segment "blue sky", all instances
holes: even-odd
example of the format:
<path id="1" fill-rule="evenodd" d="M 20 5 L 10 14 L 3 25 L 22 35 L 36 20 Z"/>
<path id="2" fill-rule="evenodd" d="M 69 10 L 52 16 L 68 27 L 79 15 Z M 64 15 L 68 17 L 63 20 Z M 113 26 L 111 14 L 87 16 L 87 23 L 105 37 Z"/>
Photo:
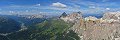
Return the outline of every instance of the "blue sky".
<path id="1" fill-rule="evenodd" d="M 68 13 L 81 11 L 82 13 L 95 14 L 99 14 L 104 12 L 113 11 L 120 11 L 120 1 L 118 0 L 0 0 L 0 14 L 43 14 L 48 15 L 46 14 L 53 15 L 58 15 L 64 12 L 67 12 Z"/>

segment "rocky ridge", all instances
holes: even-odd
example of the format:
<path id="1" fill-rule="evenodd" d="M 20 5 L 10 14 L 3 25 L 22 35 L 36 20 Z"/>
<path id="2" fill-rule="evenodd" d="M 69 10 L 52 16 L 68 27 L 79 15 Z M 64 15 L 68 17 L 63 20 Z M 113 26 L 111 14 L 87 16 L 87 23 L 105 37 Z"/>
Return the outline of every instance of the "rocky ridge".
<path id="1" fill-rule="evenodd" d="M 61 17 L 59 18 L 65 21 L 70 23 L 70 22 L 74 23 L 73 27 L 70 28 L 71 31 L 72 29 L 75 33 L 79 34 L 78 35 L 81 39 L 82 40 L 120 40 L 120 30 L 119 32 L 120 26 L 120 12 L 109 12 L 104 14 L 103 17 L 98 19 L 98 18 L 90 16 L 85 18 L 82 17 L 81 13 L 76 13 L 78 12 L 71 14 L 70 14 L 65 17 Z"/>
<path id="2" fill-rule="evenodd" d="M 60 16 L 60 19 L 64 20 L 66 22 L 74 23 L 78 22 L 79 19 L 83 19 L 82 18 L 81 12 L 72 12 L 74 13 L 64 16 Z M 64 12 L 63 14 L 65 14 Z"/>

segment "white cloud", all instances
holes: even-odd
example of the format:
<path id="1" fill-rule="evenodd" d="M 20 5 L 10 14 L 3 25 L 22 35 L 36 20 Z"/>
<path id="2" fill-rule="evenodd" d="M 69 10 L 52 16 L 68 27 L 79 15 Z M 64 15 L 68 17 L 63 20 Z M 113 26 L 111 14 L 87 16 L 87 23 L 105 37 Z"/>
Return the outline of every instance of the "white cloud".
<path id="1" fill-rule="evenodd" d="M 36 6 L 40 6 L 42 4 L 36 4 Z"/>
<path id="2" fill-rule="evenodd" d="M 110 8 L 106 8 L 106 10 L 110 10 Z"/>
<path id="3" fill-rule="evenodd" d="M 89 6 L 89 8 L 97 8 L 94 6 Z"/>
<path id="4" fill-rule="evenodd" d="M 32 5 L 35 6 L 41 6 L 41 4 L 34 4 L 36 5 Z"/>
<path id="5" fill-rule="evenodd" d="M 9 11 L 9 13 L 14 13 L 14 11 Z"/>
<path id="6" fill-rule="evenodd" d="M 52 3 L 52 6 L 62 8 L 66 8 L 68 6 L 59 2 L 55 2 L 57 3 Z"/>

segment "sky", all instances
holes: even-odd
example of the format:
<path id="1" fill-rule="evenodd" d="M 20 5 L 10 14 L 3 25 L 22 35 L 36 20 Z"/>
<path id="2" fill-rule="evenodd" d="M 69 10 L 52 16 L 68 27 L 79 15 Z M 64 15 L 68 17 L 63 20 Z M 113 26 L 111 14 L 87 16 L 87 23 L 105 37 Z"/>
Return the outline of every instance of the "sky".
<path id="1" fill-rule="evenodd" d="M 105 12 L 114 11 L 120 11 L 120 0 L 0 0 L 0 14 L 38 14 L 53 15 L 58 15 L 63 13 L 64 12 L 69 13 L 74 12 L 78 12 L 79 11 L 83 13 L 90 14 L 100 14 Z"/>

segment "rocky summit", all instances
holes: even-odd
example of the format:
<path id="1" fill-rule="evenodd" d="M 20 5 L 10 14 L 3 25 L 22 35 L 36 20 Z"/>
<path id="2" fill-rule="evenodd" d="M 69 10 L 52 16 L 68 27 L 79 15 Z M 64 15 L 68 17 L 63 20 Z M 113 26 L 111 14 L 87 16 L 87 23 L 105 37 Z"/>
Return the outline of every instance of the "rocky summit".
<path id="1" fill-rule="evenodd" d="M 82 16 L 80 12 L 80 14 L 77 12 L 70 14 L 65 17 L 63 17 L 59 18 L 65 21 L 70 23 L 70 22 L 74 23 L 73 22 L 76 24 L 72 25 L 74 26 L 69 29 L 72 30 L 76 33 L 78 34 L 78 35 L 81 39 L 82 40 L 120 40 L 120 30 L 119 32 L 120 26 L 120 12 L 110 12 L 104 13 L 103 17 L 102 18 L 98 18 L 91 16 L 84 18 Z"/>
<path id="2" fill-rule="evenodd" d="M 64 20 L 66 22 L 74 23 L 78 22 L 79 19 L 83 19 L 82 18 L 81 12 L 74 12 L 70 14 L 65 16 L 60 16 L 60 19 Z M 65 14 L 64 12 L 62 15 Z"/>

